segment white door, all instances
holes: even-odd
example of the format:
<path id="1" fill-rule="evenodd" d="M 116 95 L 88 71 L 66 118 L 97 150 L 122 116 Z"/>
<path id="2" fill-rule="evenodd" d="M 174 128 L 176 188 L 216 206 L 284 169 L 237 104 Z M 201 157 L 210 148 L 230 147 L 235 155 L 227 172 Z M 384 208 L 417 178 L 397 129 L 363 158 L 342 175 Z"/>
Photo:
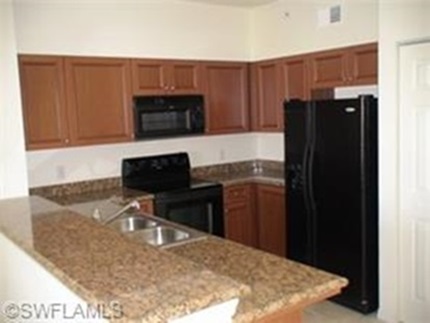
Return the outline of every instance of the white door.
<path id="1" fill-rule="evenodd" d="M 417 44 L 401 46 L 400 51 L 400 81 L 399 85 L 400 101 L 400 136 L 399 140 L 400 144 L 399 168 L 400 176 L 400 276 L 401 287 L 400 292 L 400 313 L 402 321 L 408 323 L 430 323 L 430 42 Z"/>

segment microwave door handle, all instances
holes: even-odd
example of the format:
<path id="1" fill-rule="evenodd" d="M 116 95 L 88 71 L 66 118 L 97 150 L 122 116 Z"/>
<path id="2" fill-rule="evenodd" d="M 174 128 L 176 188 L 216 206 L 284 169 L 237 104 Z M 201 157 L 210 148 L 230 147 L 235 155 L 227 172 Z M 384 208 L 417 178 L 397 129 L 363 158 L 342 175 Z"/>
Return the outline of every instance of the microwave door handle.
<path id="1" fill-rule="evenodd" d="M 212 203 L 208 203 L 207 205 L 208 223 L 208 232 L 211 234 L 213 234 L 213 207 Z"/>

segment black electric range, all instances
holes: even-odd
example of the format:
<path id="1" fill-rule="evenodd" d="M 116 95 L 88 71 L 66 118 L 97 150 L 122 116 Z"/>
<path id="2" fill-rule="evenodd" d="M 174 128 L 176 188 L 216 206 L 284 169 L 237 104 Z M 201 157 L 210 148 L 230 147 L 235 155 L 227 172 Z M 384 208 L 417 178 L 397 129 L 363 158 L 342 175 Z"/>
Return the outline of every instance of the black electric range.
<path id="1" fill-rule="evenodd" d="M 220 236 L 224 236 L 222 187 L 219 183 L 192 178 L 189 157 L 186 152 L 172 154 L 122 159 L 122 183 L 124 187 L 145 191 L 154 194 L 154 213 L 158 216 L 203 231 Z"/>

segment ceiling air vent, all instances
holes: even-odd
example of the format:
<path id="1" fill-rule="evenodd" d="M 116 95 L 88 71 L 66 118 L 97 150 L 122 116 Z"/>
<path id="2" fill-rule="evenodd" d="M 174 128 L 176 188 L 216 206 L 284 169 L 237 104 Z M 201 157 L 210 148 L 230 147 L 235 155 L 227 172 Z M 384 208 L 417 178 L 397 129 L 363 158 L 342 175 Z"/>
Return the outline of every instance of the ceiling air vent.
<path id="1" fill-rule="evenodd" d="M 330 23 L 337 23 L 341 21 L 341 7 L 340 5 L 336 5 L 329 8 L 329 19 Z"/>
<path id="2" fill-rule="evenodd" d="M 342 9 L 341 5 L 332 5 L 334 6 L 327 7 L 318 11 L 318 26 L 321 27 L 327 26 L 340 23 L 342 20 Z"/>

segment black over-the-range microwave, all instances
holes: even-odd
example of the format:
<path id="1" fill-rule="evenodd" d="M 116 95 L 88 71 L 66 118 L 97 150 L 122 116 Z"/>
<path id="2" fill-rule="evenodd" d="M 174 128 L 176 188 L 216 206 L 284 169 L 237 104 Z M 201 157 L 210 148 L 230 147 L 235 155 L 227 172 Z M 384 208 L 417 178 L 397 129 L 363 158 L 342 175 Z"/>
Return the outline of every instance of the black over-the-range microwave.
<path id="1" fill-rule="evenodd" d="M 203 95 L 184 95 L 182 96 L 142 96 L 134 97 L 135 139 L 145 139 L 161 137 L 171 137 L 185 135 L 190 135 L 204 133 L 205 126 L 204 103 Z"/>

